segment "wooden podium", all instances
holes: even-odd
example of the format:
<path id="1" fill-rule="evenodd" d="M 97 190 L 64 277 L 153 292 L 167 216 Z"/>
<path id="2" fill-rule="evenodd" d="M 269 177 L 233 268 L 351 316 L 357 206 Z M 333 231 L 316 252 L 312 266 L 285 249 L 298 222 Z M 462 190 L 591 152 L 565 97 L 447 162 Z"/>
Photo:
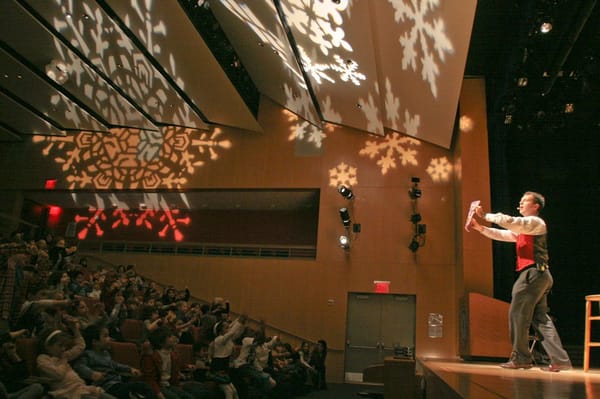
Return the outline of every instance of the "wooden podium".
<path id="1" fill-rule="evenodd" d="M 399 399 L 405 398 L 414 399 L 415 397 L 417 380 L 415 373 L 415 360 L 391 357 L 385 357 L 384 362 L 384 398 Z"/>
<path id="2" fill-rule="evenodd" d="M 476 293 L 469 293 L 461 300 L 460 311 L 460 329 L 459 352 L 461 357 L 466 360 L 480 358 L 506 359 L 510 356 L 512 349 L 509 334 L 508 314 L 509 303 Z"/>

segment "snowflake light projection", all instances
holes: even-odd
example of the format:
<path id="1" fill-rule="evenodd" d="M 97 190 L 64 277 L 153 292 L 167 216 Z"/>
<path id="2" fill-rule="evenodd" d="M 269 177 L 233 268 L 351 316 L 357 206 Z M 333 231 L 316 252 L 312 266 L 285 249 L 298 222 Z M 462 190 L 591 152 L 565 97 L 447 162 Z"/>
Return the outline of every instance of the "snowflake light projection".
<path id="1" fill-rule="evenodd" d="M 288 0 L 280 3 L 288 24 L 299 35 L 303 35 L 315 44 L 317 49 L 331 61 L 319 64 L 312 61 L 317 58 L 316 54 L 309 56 L 302 47 L 298 47 L 304 70 L 311 76 L 316 84 L 321 84 L 323 80 L 333 83 L 337 81 L 327 71 L 337 72 L 342 82 L 350 82 L 359 86 L 361 81 L 366 79 L 365 75 L 358 71 L 358 66 L 356 62 L 343 57 L 333 51 L 341 52 L 343 54 L 350 53 L 354 51 L 349 42 L 345 40 L 345 32 L 343 28 L 344 21 L 342 13 L 347 10 L 350 4 L 349 0 L 334 1 Z"/>
<path id="2" fill-rule="evenodd" d="M 191 217 L 182 214 L 181 209 L 170 209 L 164 197 L 158 193 L 144 193 L 144 200 L 152 205 L 147 209 L 137 209 L 106 207 L 104 200 L 96 194 L 96 204 L 89 206 L 86 213 L 75 215 L 74 222 L 80 226 L 77 236 L 82 241 L 90 236 L 103 237 L 106 231 L 115 231 L 120 229 L 128 231 L 132 229 L 141 228 L 155 232 L 160 239 L 170 238 L 169 231 L 174 240 L 178 242 L 184 239 L 182 228 L 191 224 Z"/>
<path id="3" fill-rule="evenodd" d="M 94 67 L 111 77 L 118 87 L 144 107 L 144 111 L 152 115 L 160 115 L 175 125 L 194 127 L 206 126 L 183 100 L 176 107 L 171 99 L 179 97 L 175 90 L 142 53 L 129 38 L 126 33 L 108 18 L 99 7 L 92 8 L 84 2 L 54 0 L 47 2 L 57 8 L 56 15 L 63 15 L 65 18 L 53 18 L 53 24 L 55 29 L 70 39 L 71 44 L 93 63 Z M 77 86 L 84 88 L 86 97 L 95 103 L 96 109 L 103 109 L 106 113 L 105 117 L 123 126 L 150 127 L 149 121 L 142 121 L 143 117 L 121 99 L 115 99 L 111 88 L 106 86 L 102 80 L 97 78 L 97 74 L 73 52 L 64 52 L 62 43 L 55 39 L 55 47 L 63 59 L 68 61 Z M 163 51 L 160 39 L 166 37 L 166 28 L 163 20 L 153 20 L 152 1 L 131 0 L 134 15 L 126 15 L 124 19 L 126 24 L 134 18 L 139 19 L 142 29 L 135 32 L 150 53 L 159 54 Z M 179 87 L 184 90 L 184 82 L 177 75 L 173 61 L 170 72 Z M 69 17 L 72 15 L 87 15 L 85 22 Z"/>
<path id="4" fill-rule="evenodd" d="M 351 45 L 344 39 L 345 33 L 341 26 L 343 25 L 343 19 L 341 14 L 348 6 L 348 0 L 332 1 L 296 0 L 289 0 L 281 4 L 289 24 L 294 27 L 301 33 L 309 36 L 312 41 L 319 46 L 319 48 L 324 55 L 328 55 L 330 50 L 334 48 L 342 48 L 348 51 L 353 51 Z"/>
<path id="5" fill-rule="evenodd" d="M 362 98 L 358 99 L 358 104 L 361 111 L 365 116 L 367 120 L 367 130 L 378 134 L 383 135 L 384 131 L 384 127 L 381 118 L 379 118 L 379 108 L 375 101 L 373 96 L 370 92 L 367 101 Z"/>
<path id="6" fill-rule="evenodd" d="M 409 164 L 412 165 L 419 165 L 416 157 L 417 151 L 409 146 L 418 146 L 422 143 L 418 140 L 404 136 L 398 133 L 394 132 L 379 140 L 367 141 L 364 148 L 359 151 L 360 155 L 368 156 L 371 159 L 379 157 L 376 163 L 381 169 L 381 172 L 384 176 L 390 168 L 396 168 L 396 158 L 404 166 Z"/>
<path id="7" fill-rule="evenodd" d="M 341 114 L 336 111 L 333 107 L 331 98 L 328 96 L 322 101 L 321 108 L 322 113 L 326 120 L 332 123 L 336 123 L 341 124 L 342 120 Z"/>
<path id="8" fill-rule="evenodd" d="M 293 88 L 289 86 L 286 82 L 283 86 L 286 96 L 286 101 L 285 108 L 293 110 L 297 112 L 302 115 L 309 114 L 311 110 L 312 101 L 308 92 L 309 91 L 300 91 L 299 95 L 293 92 Z"/>
<path id="9" fill-rule="evenodd" d="M 440 3 L 440 0 L 388 0 L 395 10 L 394 17 L 397 23 L 413 22 L 413 26 L 398 39 L 403 49 L 402 64 L 402 69 L 406 71 L 409 67 L 412 71 L 417 71 L 417 58 L 420 52 L 421 76 L 423 80 L 428 82 L 432 95 L 437 98 L 437 79 L 440 73 L 437 61 L 444 62 L 446 54 L 454 53 L 453 45 L 445 33 L 445 24 L 442 19 L 431 16 Z"/>
<path id="10" fill-rule="evenodd" d="M 435 158 L 431 159 L 430 163 L 425 172 L 427 172 L 434 182 L 443 182 L 448 181 L 453 168 L 451 164 L 445 156 L 440 158 Z"/>
<path id="11" fill-rule="evenodd" d="M 83 132 L 68 137 L 44 136 L 33 136 L 33 142 L 45 145 L 42 153 L 46 156 L 54 155 L 54 161 L 60 165 L 70 189 L 83 188 L 105 189 L 109 188 L 128 189 L 182 188 L 191 174 L 208 160 L 218 160 L 220 149 L 227 149 L 231 147 L 231 141 L 221 138 L 222 132 L 218 127 L 211 132 L 202 132 L 197 130 L 177 127 L 167 127 L 161 132 L 152 132 L 135 129 L 112 129 L 110 134 Z"/>
<path id="12" fill-rule="evenodd" d="M 355 61 L 349 60 L 343 60 L 339 55 L 335 54 L 334 57 L 336 64 L 332 65 L 331 68 L 336 71 L 340 73 L 340 79 L 345 82 L 349 81 L 358 86 L 361 80 L 365 80 L 366 76 L 358 71 L 358 65 Z"/>
<path id="13" fill-rule="evenodd" d="M 81 241 L 86 238 L 90 231 L 94 231 L 97 237 L 102 237 L 104 234 L 104 230 L 100 224 L 108 219 L 104 209 L 93 208 L 89 208 L 89 215 L 84 216 L 76 215 L 74 221 L 78 224 L 84 221 L 85 225 L 78 233 L 78 237 Z"/>
<path id="14" fill-rule="evenodd" d="M 302 120 L 296 115 L 288 110 L 284 110 L 283 113 L 287 116 L 288 120 L 291 124 L 289 129 L 290 133 L 288 137 L 288 141 L 305 142 L 311 144 L 319 150 L 322 146 L 323 141 L 326 137 L 326 135 L 322 129 L 304 120 Z"/>
<path id="15" fill-rule="evenodd" d="M 400 99 L 393 93 L 390 80 L 386 78 L 385 108 L 386 114 L 389 125 L 392 129 L 401 131 L 406 134 L 412 136 L 418 136 L 418 130 L 420 126 L 420 115 L 411 116 L 410 112 L 406 108 L 404 111 L 404 121 L 402 125 L 402 131 L 400 127 Z M 384 127 L 383 122 L 379 116 L 379 108 L 375 102 L 375 97 L 379 95 L 379 85 L 375 83 L 375 96 L 369 92 L 368 100 L 360 98 L 358 103 L 361 111 L 365 116 L 367 120 L 367 130 L 380 134 L 384 134 Z"/>
<path id="16" fill-rule="evenodd" d="M 353 187 L 358 184 L 357 175 L 357 168 L 350 166 L 342 162 L 335 167 L 329 170 L 329 186 L 334 187 L 338 187 L 342 185 Z"/>

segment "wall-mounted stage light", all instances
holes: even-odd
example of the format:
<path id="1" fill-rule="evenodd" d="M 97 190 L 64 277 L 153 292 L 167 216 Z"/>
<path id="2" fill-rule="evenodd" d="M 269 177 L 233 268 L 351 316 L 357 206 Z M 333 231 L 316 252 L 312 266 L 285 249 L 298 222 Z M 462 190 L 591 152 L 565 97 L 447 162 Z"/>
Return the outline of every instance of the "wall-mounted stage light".
<path id="1" fill-rule="evenodd" d="M 350 239 L 347 237 L 349 236 L 341 235 L 338 240 L 339 242 L 340 247 L 346 250 L 348 250 L 350 247 Z"/>
<path id="2" fill-rule="evenodd" d="M 344 226 L 345 227 L 349 227 L 351 223 L 350 215 L 347 208 L 340 208 L 339 211 L 340 217 Z"/>
<path id="3" fill-rule="evenodd" d="M 343 185 L 342 185 L 338 188 L 338 192 L 345 198 L 349 200 L 350 200 L 354 199 L 354 195 L 351 189 Z"/>
<path id="4" fill-rule="evenodd" d="M 422 196 L 422 192 L 418 187 L 418 183 L 420 182 L 420 178 L 416 177 L 412 177 L 411 182 L 412 180 L 413 186 L 409 191 L 409 195 L 412 200 L 417 199 L 421 197 Z"/>
<path id="5" fill-rule="evenodd" d="M 422 195 L 422 191 L 418 188 L 418 184 L 421 180 L 417 177 L 412 177 L 411 181 L 413 184 L 409 191 L 409 195 L 412 200 L 413 210 L 410 220 L 414 227 L 414 233 L 411 241 L 408 247 L 414 254 L 421 247 L 425 245 L 425 241 L 426 225 L 420 223 L 422 219 L 421 215 L 418 211 L 418 200 Z"/>
<path id="6" fill-rule="evenodd" d="M 415 213 L 411 215 L 411 221 L 414 225 L 415 224 L 419 223 L 422 219 L 420 214 L 419 213 Z"/>
<path id="7" fill-rule="evenodd" d="M 415 237 L 414 236 L 411 242 L 408 247 L 411 251 L 411 252 L 415 253 L 418 249 L 420 246 L 419 242 L 417 241 Z"/>

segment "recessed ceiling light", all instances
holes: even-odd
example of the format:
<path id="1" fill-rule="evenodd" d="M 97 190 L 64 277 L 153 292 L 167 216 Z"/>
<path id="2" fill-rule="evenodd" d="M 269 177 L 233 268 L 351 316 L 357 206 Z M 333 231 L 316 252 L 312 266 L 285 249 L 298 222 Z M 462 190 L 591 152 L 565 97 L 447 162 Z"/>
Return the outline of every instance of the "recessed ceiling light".
<path id="1" fill-rule="evenodd" d="M 551 22 L 549 21 L 544 21 L 540 26 L 540 31 L 541 33 L 546 34 L 550 32 L 553 28 L 553 26 Z"/>
<path id="2" fill-rule="evenodd" d="M 567 113 L 573 113 L 575 109 L 574 103 L 566 103 L 565 105 L 564 112 Z"/>

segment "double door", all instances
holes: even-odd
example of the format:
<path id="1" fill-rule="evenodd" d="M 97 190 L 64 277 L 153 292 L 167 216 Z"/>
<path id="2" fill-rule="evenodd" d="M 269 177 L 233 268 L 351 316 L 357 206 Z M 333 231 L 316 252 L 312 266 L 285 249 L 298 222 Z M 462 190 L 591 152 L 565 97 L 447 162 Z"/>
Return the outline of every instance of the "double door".
<path id="1" fill-rule="evenodd" d="M 363 371 L 370 366 L 383 364 L 383 359 L 387 356 L 394 356 L 394 348 L 409 348 L 414 349 L 415 341 L 415 326 L 416 298 L 412 295 L 361 293 L 348 293 L 345 363 L 345 381 L 350 382 L 363 382 Z"/>

